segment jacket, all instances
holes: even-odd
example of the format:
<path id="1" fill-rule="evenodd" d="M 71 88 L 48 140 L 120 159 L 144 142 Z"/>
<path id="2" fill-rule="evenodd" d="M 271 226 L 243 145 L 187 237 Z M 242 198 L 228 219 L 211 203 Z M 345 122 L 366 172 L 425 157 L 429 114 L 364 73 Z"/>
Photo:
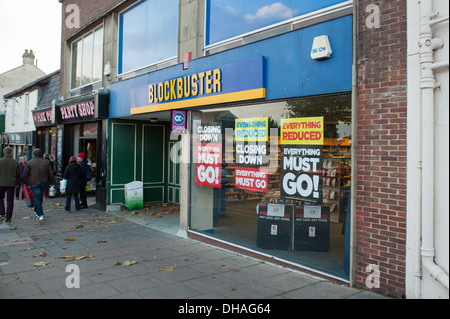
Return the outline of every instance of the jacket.
<path id="1" fill-rule="evenodd" d="M 67 180 L 66 193 L 78 193 L 81 191 L 82 187 L 82 173 L 80 165 L 74 162 L 71 163 L 71 164 L 67 166 L 63 175 L 63 177 Z"/>
<path id="2" fill-rule="evenodd" d="M 79 166 L 80 164 L 82 175 L 82 182 L 85 187 L 87 184 L 86 176 L 88 167 L 88 163 L 86 159 L 84 159 L 80 162 Z"/>
<path id="3" fill-rule="evenodd" d="M 3 158 L 0 161 L 0 186 L 7 187 L 14 187 L 19 185 L 20 181 L 20 172 L 19 163 L 17 160 L 13 159 L 11 154 L 5 154 Z"/>
<path id="4" fill-rule="evenodd" d="M 54 176 L 51 167 L 50 162 L 42 157 L 34 157 L 32 160 L 28 161 L 26 165 L 24 170 L 22 179 L 23 183 L 27 183 L 29 177 L 29 185 L 34 186 L 42 184 L 54 184 Z"/>

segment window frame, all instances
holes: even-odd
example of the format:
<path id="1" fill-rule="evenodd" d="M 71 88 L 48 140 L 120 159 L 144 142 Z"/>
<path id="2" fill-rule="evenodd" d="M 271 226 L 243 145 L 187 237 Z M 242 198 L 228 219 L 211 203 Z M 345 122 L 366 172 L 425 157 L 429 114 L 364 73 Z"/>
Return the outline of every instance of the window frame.
<path id="1" fill-rule="evenodd" d="M 316 19 L 327 15 L 331 13 L 342 11 L 348 9 L 349 6 L 353 6 L 353 0 L 344 0 L 337 4 L 311 12 L 288 19 L 284 20 L 280 22 L 269 25 L 244 33 L 219 41 L 212 43 L 207 44 L 207 41 L 209 41 L 210 33 L 210 0 L 206 0 L 205 5 L 205 9 L 204 36 L 204 53 L 210 50 L 218 48 L 224 46 L 228 44 L 233 43 L 240 41 L 249 36 L 256 34 L 282 26 L 287 25 L 293 25 L 306 22 L 310 20 L 314 21 Z"/>
<path id="2" fill-rule="evenodd" d="M 70 47 L 71 56 L 70 69 L 70 93 L 75 92 L 85 87 L 99 83 L 103 82 L 103 69 L 104 55 L 103 57 L 104 49 L 104 25 L 102 24 L 89 31 L 71 42 Z M 92 41 L 92 63 L 90 73 L 91 82 L 84 84 L 82 80 L 83 63 L 84 47 L 84 39 L 91 35 L 93 36 Z M 95 54 L 95 33 L 100 30 L 102 30 L 101 61 L 101 79 L 97 81 L 93 81 L 94 66 Z M 81 70 L 80 85 L 74 87 L 74 78 L 73 74 L 74 70 L 73 65 L 74 67 L 74 45 L 78 43 L 80 40 L 82 44 L 81 46 L 82 50 L 81 55 Z M 81 53 L 77 53 L 77 55 Z"/>
<path id="3" fill-rule="evenodd" d="M 117 45 L 117 79 L 125 76 L 145 69 L 150 67 L 154 67 L 158 65 L 170 64 L 170 66 L 172 62 L 178 63 L 178 48 L 176 55 L 171 57 L 166 58 L 146 65 L 141 66 L 131 70 L 123 71 L 123 65 L 122 60 L 123 54 L 122 41 L 123 37 L 122 18 L 123 14 L 131 10 L 141 4 L 148 0 L 140 0 L 128 7 L 118 12 L 118 16 Z M 176 23 L 179 25 L 179 18 Z M 177 31 L 177 39 L 178 35 L 179 31 Z M 179 44 L 177 43 L 177 49 Z"/>

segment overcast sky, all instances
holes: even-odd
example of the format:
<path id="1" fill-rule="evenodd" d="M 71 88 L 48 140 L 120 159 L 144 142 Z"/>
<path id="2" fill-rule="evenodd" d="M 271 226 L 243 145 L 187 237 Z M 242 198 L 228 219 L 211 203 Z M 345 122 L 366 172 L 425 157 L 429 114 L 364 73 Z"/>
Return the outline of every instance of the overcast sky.
<path id="1" fill-rule="evenodd" d="M 22 56 L 26 49 L 33 50 L 36 56 L 38 67 L 47 74 L 60 69 L 61 20 L 61 4 L 56 0 L 0 0 L 0 74 L 22 65 Z"/>

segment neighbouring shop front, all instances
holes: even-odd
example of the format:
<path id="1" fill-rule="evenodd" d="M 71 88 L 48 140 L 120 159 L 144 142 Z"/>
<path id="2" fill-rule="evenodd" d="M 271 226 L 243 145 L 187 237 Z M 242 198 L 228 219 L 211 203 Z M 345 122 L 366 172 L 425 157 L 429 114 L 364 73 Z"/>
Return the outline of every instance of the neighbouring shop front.
<path id="1" fill-rule="evenodd" d="M 104 90 L 94 94 L 65 101 L 60 101 L 55 108 L 56 136 L 56 153 L 57 175 L 61 178 L 69 161 L 70 156 L 76 156 L 80 153 L 84 153 L 85 158 L 92 169 L 92 179 L 87 184 L 89 196 L 95 198 L 95 205 L 98 209 L 105 210 L 105 199 L 106 159 L 106 122 L 108 117 L 109 101 L 109 92 Z"/>
<path id="2" fill-rule="evenodd" d="M 36 143 L 35 147 L 39 148 L 45 153 L 49 154 L 52 161 L 56 164 L 57 152 L 56 154 L 57 144 L 57 126 L 55 122 L 54 115 L 54 105 L 46 108 L 38 108 L 32 111 L 33 118 L 34 124 L 36 128 Z"/>
<path id="3" fill-rule="evenodd" d="M 28 132 L 6 133 L 2 133 L 2 141 L 3 147 L 8 146 L 12 148 L 12 154 L 13 158 L 18 159 L 24 155 L 28 161 L 32 158 L 32 151 L 34 143 L 34 136 L 35 132 L 31 131 Z"/>
<path id="4" fill-rule="evenodd" d="M 258 255 L 344 280 L 349 280 L 350 232 L 350 209 L 352 118 L 351 92 L 352 86 L 352 17 L 349 15 L 191 61 L 187 70 L 178 65 L 112 84 L 110 112 L 113 139 L 125 132 L 134 139 L 124 146 L 133 178 L 140 180 L 147 157 L 158 149 L 142 143 L 152 119 L 165 119 L 166 123 L 176 120 L 172 111 L 180 110 L 187 121 L 187 130 L 170 136 L 187 136 L 190 142 L 182 144 L 180 154 L 190 153 L 188 174 L 189 182 L 179 190 L 188 203 L 185 214 L 189 237 L 233 248 L 241 252 Z M 123 160 L 117 161 L 112 155 L 111 166 L 118 169 Z M 315 46 L 316 40 L 327 38 L 328 45 Z M 148 138 L 154 138 L 162 143 L 161 137 L 149 132 Z M 329 51 L 328 55 L 318 55 L 323 51 Z M 112 147 L 122 147 L 114 142 Z M 164 128 L 172 130 L 168 123 Z M 119 128 L 121 134 L 113 134 Z M 111 194 L 116 190 L 110 186 Z"/>

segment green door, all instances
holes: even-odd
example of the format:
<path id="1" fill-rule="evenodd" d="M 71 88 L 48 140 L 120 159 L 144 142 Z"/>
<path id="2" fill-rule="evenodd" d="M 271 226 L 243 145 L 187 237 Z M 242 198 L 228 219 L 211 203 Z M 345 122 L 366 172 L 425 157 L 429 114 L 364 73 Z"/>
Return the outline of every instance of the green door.
<path id="1" fill-rule="evenodd" d="M 165 146 L 165 125 L 153 125 L 143 124 L 142 151 L 142 180 L 144 184 L 144 202 L 155 202 L 164 201 L 165 199 L 164 192 L 165 194 L 165 155 L 166 151 Z"/>

